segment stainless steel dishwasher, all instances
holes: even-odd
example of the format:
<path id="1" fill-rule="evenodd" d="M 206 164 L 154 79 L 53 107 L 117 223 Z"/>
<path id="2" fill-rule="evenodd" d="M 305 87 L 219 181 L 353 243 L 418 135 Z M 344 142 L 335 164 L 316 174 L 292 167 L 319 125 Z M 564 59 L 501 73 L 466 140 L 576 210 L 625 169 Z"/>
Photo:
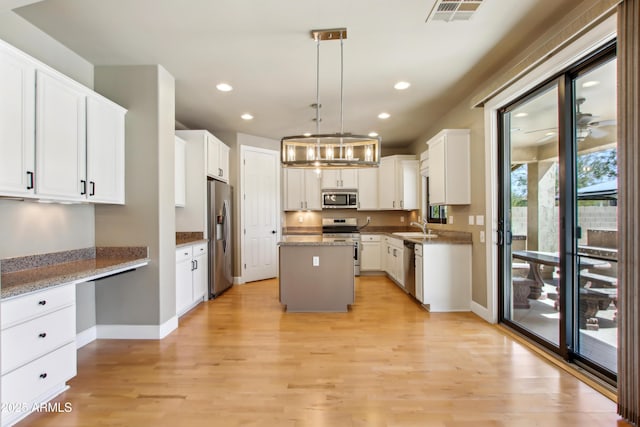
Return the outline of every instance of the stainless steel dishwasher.
<path id="1" fill-rule="evenodd" d="M 406 291 L 413 296 L 416 297 L 415 269 L 415 256 L 414 251 L 416 243 L 404 239 L 404 257 L 403 261 L 405 288 Z"/>

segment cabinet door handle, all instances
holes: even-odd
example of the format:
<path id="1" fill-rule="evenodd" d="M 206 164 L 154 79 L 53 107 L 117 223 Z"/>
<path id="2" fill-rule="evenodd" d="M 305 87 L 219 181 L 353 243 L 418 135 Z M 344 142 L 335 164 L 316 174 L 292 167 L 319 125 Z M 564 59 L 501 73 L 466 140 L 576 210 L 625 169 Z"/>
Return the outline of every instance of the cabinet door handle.
<path id="1" fill-rule="evenodd" d="M 86 180 L 81 180 L 81 183 L 82 189 L 80 194 L 83 195 L 87 194 L 86 193 Z"/>
<path id="2" fill-rule="evenodd" d="M 47 334 L 43 332 L 44 333 L 40 333 L 39 336 L 38 334 L 39 338 L 44 338 L 48 335 Z"/>
<path id="3" fill-rule="evenodd" d="M 47 377 L 47 373 L 42 373 L 38 376 L 42 379 L 48 378 Z"/>
<path id="4" fill-rule="evenodd" d="M 95 183 L 94 181 L 90 181 L 91 190 L 89 195 L 92 196 L 96 195 L 95 194 Z"/>
<path id="5" fill-rule="evenodd" d="M 220 167 L 219 169 L 219 176 L 222 177 L 223 175 L 223 171 Z"/>
<path id="6" fill-rule="evenodd" d="M 29 190 L 34 188 L 34 172 L 30 171 L 27 171 L 26 173 L 28 177 L 29 180 L 26 189 Z"/>
<path id="7" fill-rule="evenodd" d="M 305 201 L 304 204 L 305 209 L 307 209 L 307 205 L 308 207 L 307 202 L 308 201 Z"/>
<path id="8" fill-rule="evenodd" d="M 392 202 L 392 207 L 395 208 L 395 201 Z"/>
<path id="9" fill-rule="evenodd" d="M 191 264 L 191 271 L 194 271 L 195 270 L 194 266 L 194 262 L 192 259 Z"/>
<path id="10" fill-rule="evenodd" d="M 304 202 L 301 201 L 300 204 L 300 208 L 303 209 L 304 207 Z"/>
<path id="11" fill-rule="evenodd" d="M 400 203 L 400 207 L 403 208 L 404 207 L 403 200 L 401 200 Z"/>
<path id="12" fill-rule="evenodd" d="M 196 260 L 194 260 L 195 266 L 194 270 L 197 270 L 198 268 L 198 261 Z"/>
<path id="13" fill-rule="evenodd" d="M 38 304 L 43 306 L 46 305 L 47 301 L 45 300 L 40 300 L 38 303 Z"/>

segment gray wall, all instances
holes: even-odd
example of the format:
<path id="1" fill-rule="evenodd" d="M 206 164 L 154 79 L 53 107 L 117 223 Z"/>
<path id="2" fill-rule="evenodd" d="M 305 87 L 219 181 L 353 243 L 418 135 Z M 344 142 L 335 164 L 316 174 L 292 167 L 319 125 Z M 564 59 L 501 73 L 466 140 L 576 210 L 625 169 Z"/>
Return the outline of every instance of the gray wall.
<path id="1" fill-rule="evenodd" d="M 94 231 L 94 205 L 68 205 L 0 200 L 0 259 L 3 258 L 76 249 L 95 246 Z M 93 88 L 93 65 L 10 10 L 19 4 L 15 2 L 0 6 L 0 38 L 62 73 L 90 88 Z M 77 332 L 95 326 L 95 301 L 93 297 L 93 283 L 77 285 Z"/>
<path id="2" fill-rule="evenodd" d="M 130 273 L 102 280 L 96 285 L 96 315 L 98 324 L 160 325 L 175 315 L 175 219 L 174 196 L 174 125 L 175 91 L 174 80 L 160 65 L 142 66 L 100 66 L 95 68 L 95 90 L 128 109 L 126 120 L 126 149 L 125 153 L 126 195 L 126 206 L 97 206 L 95 214 L 96 230 L 96 244 L 100 246 L 120 245 L 129 246 L 148 246 L 151 260 L 149 265 Z"/>

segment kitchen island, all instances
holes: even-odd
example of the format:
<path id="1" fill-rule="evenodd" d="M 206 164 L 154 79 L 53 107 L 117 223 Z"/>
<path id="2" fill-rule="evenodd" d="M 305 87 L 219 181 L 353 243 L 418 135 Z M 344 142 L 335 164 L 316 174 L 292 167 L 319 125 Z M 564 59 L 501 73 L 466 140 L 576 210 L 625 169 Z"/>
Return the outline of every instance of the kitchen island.
<path id="1" fill-rule="evenodd" d="M 333 239 L 328 239 L 318 236 L 285 236 L 279 244 L 279 263 L 280 267 L 279 288 L 279 295 L 280 301 L 288 312 L 348 312 L 348 306 L 354 302 L 355 291 L 354 282 L 354 242 L 350 239 L 337 240 Z"/>

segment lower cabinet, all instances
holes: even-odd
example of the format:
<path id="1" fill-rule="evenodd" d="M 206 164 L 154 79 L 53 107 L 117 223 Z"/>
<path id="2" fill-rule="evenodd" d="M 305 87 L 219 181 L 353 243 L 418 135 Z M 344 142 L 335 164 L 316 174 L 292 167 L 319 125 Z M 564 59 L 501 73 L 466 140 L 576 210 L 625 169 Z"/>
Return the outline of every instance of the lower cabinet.
<path id="1" fill-rule="evenodd" d="M 361 271 L 379 271 L 383 270 L 382 261 L 382 248 L 383 244 L 381 235 L 361 235 Z"/>
<path id="2" fill-rule="evenodd" d="M 404 289 L 405 280 L 404 279 L 404 266 L 403 262 L 404 252 L 404 244 L 403 240 L 389 237 L 386 236 L 385 271 L 398 285 Z"/>
<path id="3" fill-rule="evenodd" d="M 422 262 L 421 275 L 416 274 L 416 289 L 422 285 L 422 299 L 418 298 L 430 312 L 470 311 L 471 293 L 471 244 L 423 244 L 422 249 Z M 418 269 L 418 261 L 415 268 Z"/>
<path id="4" fill-rule="evenodd" d="M 181 247 L 176 249 L 176 314 L 179 316 L 185 313 L 200 302 L 206 299 L 207 287 L 207 242 L 194 245 Z"/>
<path id="5" fill-rule="evenodd" d="M 2 318 L 1 322 L 2 348 L 0 352 L 2 359 L 2 425 L 12 425 L 30 413 L 40 405 L 66 389 L 66 382 L 76 375 L 76 348 L 75 341 L 76 329 L 75 284 L 70 284 L 10 299 L 2 302 Z"/>

